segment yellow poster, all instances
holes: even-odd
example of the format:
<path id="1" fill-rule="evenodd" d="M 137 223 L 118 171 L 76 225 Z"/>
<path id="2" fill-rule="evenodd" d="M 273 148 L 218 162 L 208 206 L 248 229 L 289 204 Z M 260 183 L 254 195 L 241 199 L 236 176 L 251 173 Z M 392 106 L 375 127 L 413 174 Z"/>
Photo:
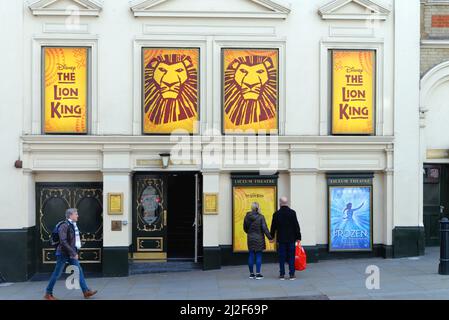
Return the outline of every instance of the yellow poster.
<path id="1" fill-rule="evenodd" d="M 260 211 L 264 216 L 269 230 L 270 230 L 273 213 L 276 211 L 276 186 L 233 186 L 233 252 L 248 252 L 247 241 L 247 235 L 244 231 L 243 227 L 245 215 L 251 210 L 251 204 L 254 202 L 258 202 L 260 206 Z M 266 251 L 275 251 L 275 244 L 270 244 L 266 237 Z"/>
<path id="2" fill-rule="evenodd" d="M 224 72 L 223 87 L 224 129 L 225 133 L 234 133 L 246 131 L 246 133 L 265 134 L 278 134 L 278 49 L 223 49 L 223 60 Z"/>
<path id="3" fill-rule="evenodd" d="M 147 134 L 170 134 L 179 129 L 178 133 L 185 133 L 194 134 L 198 133 L 199 109 L 199 92 L 198 88 L 199 56 L 200 58 L 199 49 L 195 48 L 148 48 L 143 50 L 144 85 L 143 108 L 143 131 Z"/>
<path id="4" fill-rule="evenodd" d="M 333 94 L 332 117 L 332 134 L 374 134 L 374 111 L 375 55 L 375 51 L 362 50 L 358 51 L 344 50 L 334 50 L 333 55 L 332 71 L 333 77 Z"/>
<path id="5" fill-rule="evenodd" d="M 88 55 L 88 48 L 66 48 L 46 47 L 44 50 L 44 108 L 44 133 L 63 133 L 80 134 L 87 133 L 87 95 L 88 77 L 87 73 Z"/>

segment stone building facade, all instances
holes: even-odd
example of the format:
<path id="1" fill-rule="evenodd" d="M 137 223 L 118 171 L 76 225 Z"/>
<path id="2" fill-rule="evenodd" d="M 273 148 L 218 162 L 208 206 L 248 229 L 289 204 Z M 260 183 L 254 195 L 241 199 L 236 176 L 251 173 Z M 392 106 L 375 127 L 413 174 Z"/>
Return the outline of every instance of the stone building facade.
<path id="1" fill-rule="evenodd" d="M 80 259 L 87 269 L 109 276 L 127 276 L 137 264 L 188 261 L 207 269 L 246 262 L 241 220 L 252 198 L 261 202 L 268 220 L 278 205 L 277 197 L 287 195 L 301 223 L 303 240 L 310 262 L 330 258 L 415 256 L 424 253 L 422 154 L 423 124 L 432 116 L 419 101 L 420 4 L 418 0 L 309 0 L 293 1 L 257 0 L 114 0 L 0 1 L 0 31 L 2 42 L 0 69 L 6 77 L 0 86 L 0 144 L 3 150 L 0 159 L 0 275 L 7 281 L 27 280 L 35 274 L 52 270 L 55 250 L 49 244 L 49 233 L 68 207 L 78 207 L 84 245 Z M 148 124 L 151 95 L 144 88 L 159 75 L 158 89 L 169 98 L 178 91 L 184 75 L 163 82 L 161 74 L 182 74 L 188 68 L 195 88 L 197 128 L 188 135 L 152 133 Z M 270 126 L 276 129 L 271 135 L 225 131 L 229 123 L 240 126 L 225 107 L 226 78 L 229 73 L 242 89 L 238 92 L 248 101 L 260 96 L 260 88 L 271 83 L 275 97 L 266 96 L 272 107 Z M 249 128 L 259 130 L 269 111 L 257 109 L 256 116 L 245 117 Z M 69 132 L 58 131 L 58 119 L 66 115 L 79 120 Z M 87 102 L 85 109 L 57 104 L 60 99 L 80 99 L 80 91 Z M 70 53 L 86 58 L 80 64 L 55 59 Z M 187 158 L 175 159 L 178 148 L 191 146 Z M 252 139 L 270 147 L 260 157 Z M 354 104 L 336 103 L 340 92 Z M 57 80 L 62 85 L 49 93 L 45 91 Z M 275 166 L 263 164 L 268 155 L 274 157 Z M 421 45 L 432 46 L 437 40 L 429 38 Z M 267 261 L 274 261 L 275 253 L 266 253 Z M 430 67 L 440 61 L 425 58 Z M 85 79 L 78 88 L 75 76 Z M 236 62 L 225 58 L 234 53 Z M 445 149 L 440 143 L 430 149 Z M 348 125 L 334 125 L 351 119 Z M 53 94 L 56 101 L 46 101 Z"/>

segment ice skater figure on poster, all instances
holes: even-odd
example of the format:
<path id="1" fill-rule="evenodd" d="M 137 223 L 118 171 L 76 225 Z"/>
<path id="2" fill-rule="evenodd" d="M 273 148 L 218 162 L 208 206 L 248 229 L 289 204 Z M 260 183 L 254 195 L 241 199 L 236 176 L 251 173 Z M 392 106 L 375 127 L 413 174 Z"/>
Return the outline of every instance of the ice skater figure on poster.
<path id="1" fill-rule="evenodd" d="M 359 210 L 364 206 L 364 201 L 358 208 L 354 209 L 352 207 L 352 203 L 348 203 L 346 206 L 346 207 L 343 212 L 343 219 L 348 220 L 352 220 L 352 219 L 354 212 L 358 211 Z"/>

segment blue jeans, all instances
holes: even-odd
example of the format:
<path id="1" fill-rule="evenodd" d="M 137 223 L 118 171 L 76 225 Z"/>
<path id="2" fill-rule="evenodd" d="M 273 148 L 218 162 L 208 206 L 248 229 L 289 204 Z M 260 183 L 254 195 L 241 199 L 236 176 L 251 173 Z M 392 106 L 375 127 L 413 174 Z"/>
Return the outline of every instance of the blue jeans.
<path id="1" fill-rule="evenodd" d="M 291 242 L 293 243 L 278 243 L 279 265 L 280 263 L 280 276 L 284 276 L 285 274 L 285 262 L 288 262 L 289 268 L 289 275 L 294 277 L 295 273 L 295 268 L 294 264 L 295 260 L 295 242 Z"/>
<path id="2" fill-rule="evenodd" d="M 259 274 L 260 274 L 261 270 L 262 260 L 262 253 L 261 251 L 255 252 L 254 250 L 250 250 L 249 252 L 249 256 L 248 263 L 250 273 L 253 274 L 254 268 L 254 263 L 256 263 L 256 273 Z"/>
<path id="3" fill-rule="evenodd" d="M 57 260 L 56 262 L 56 266 L 52 275 L 46 291 L 47 294 L 53 294 L 53 290 L 56 282 L 61 275 L 63 271 L 66 264 L 72 265 L 78 267 L 79 271 L 79 280 L 80 286 L 83 292 L 89 291 L 88 287 L 85 280 L 82 268 L 78 260 L 72 259 L 64 255 L 56 255 Z"/>

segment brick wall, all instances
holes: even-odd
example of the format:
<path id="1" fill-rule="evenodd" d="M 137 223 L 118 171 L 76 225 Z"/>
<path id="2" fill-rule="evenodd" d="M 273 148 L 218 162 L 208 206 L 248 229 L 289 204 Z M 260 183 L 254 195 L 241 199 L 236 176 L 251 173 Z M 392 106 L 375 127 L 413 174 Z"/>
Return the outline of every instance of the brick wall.
<path id="1" fill-rule="evenodd" d="M 449 1 L 445 4 L 434 4 L 427 0 L 423 2 L 421 6 L 422 14 L 422 29 L 422 37 L 430 39 L 449 39 Z"/>
<path id="2" fill-rule="evenodd" d="M 446 5 L 441 3 L 435 4 L 428 0 L 422 0 L 421 9 L 421 34 L 422 40 L 449 40 L 449 0 Z M 439 48 L 432 47 L 432 48 L 421 47 L 421 65 L 420 70 L 422 76 L 431 69 L 442 62 L 449 61 L 449 48 L 443 46 Z"/>
<path id="3" fill-rule="evenodd" d="M 443 62 L 448 61 L 449 61 L 449 48 L 421 48 L 421 66 L 420 68 L 421 72 L 421 76 L 422 76 L 428 71 L 435 66 Z"/>

